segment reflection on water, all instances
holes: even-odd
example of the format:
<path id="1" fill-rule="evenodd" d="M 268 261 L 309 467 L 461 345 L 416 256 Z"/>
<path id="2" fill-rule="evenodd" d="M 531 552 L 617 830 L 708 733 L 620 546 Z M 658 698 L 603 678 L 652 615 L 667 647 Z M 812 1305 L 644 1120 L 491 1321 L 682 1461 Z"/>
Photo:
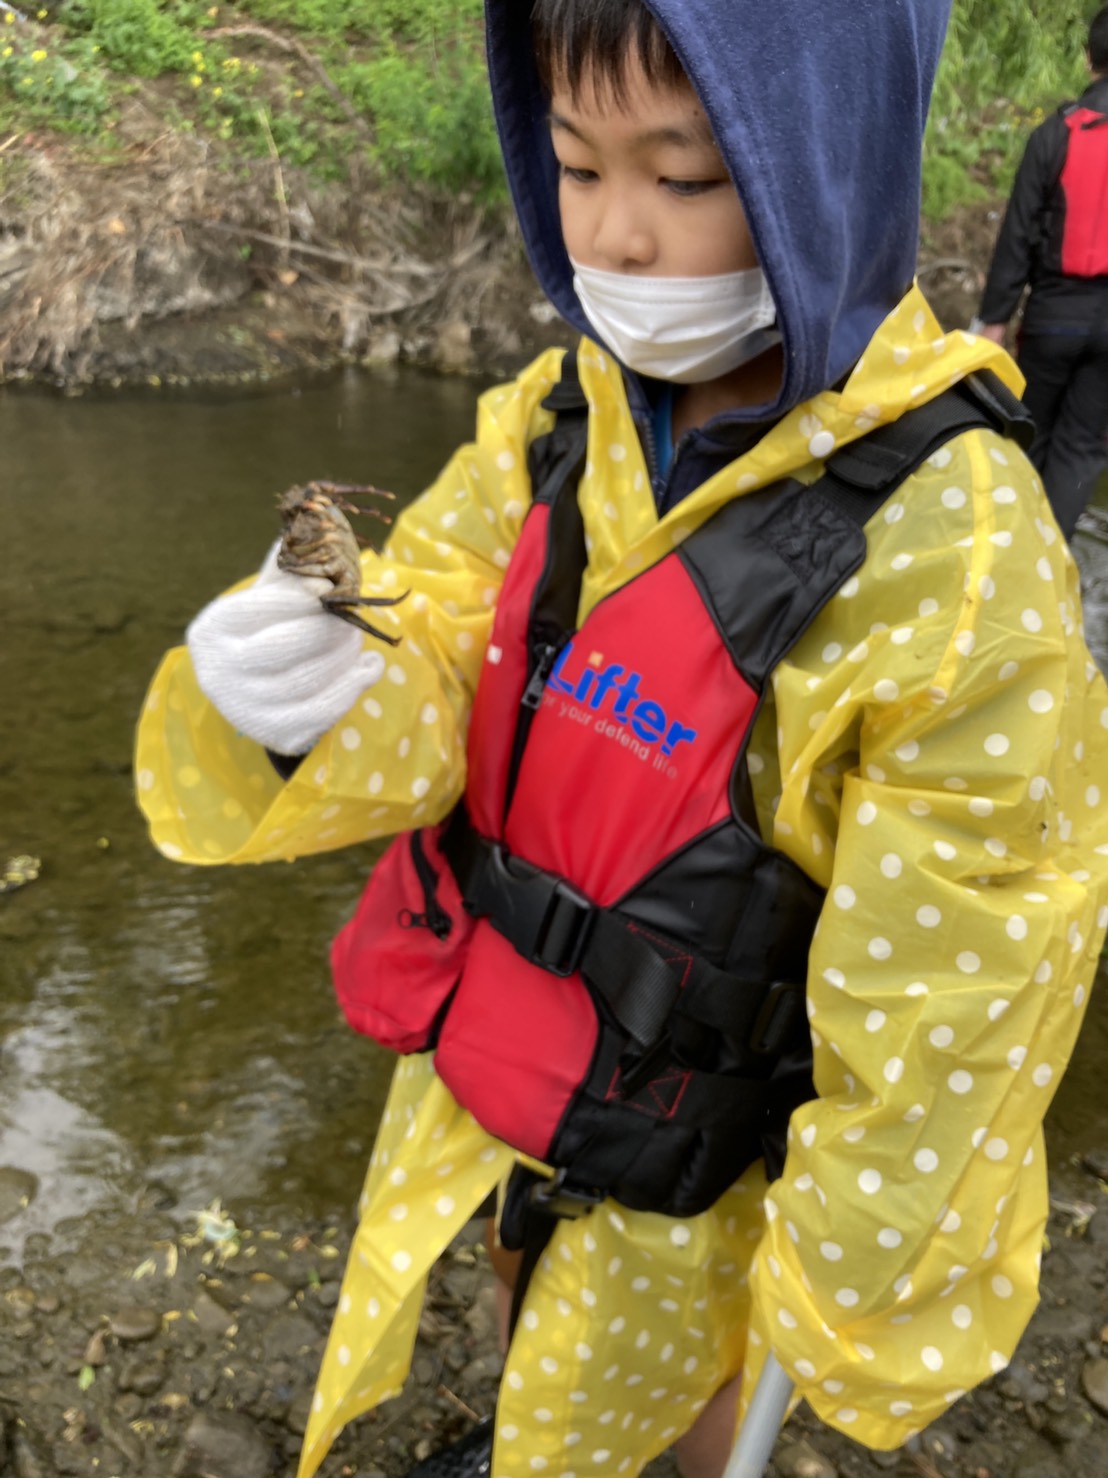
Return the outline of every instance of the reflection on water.
<path id="1" fill-rule="evenodd" d="M 0 1228 L 0 1246 L 17 1257 L 23 1238 L 92 1208 L 131 1205 L 151 1180 L 169 1188 L 187 1210 L 227 1196 L 262 1215 L 275 1204 L 322 1219 L 347 1213 L 360 1183 L 392 1060 L 341 1023 L 327 974 L 327 943 L 353 905 L 375 853 L 367 847 L 280 868 L 208 870 L 174 866 L 152 851 L 131 795 L 130 756 L 135 716 L 157 660 L 204 601 L 259 562 L 278 529 L 273 493 L 311 477 L 373 482 L 411 496 L 473 428 L 474 384 L 410 375 L 372 379 L 352 373 L 300 390 L 233 398 L 55 397 L 0 392 L 0 518 L 4 531 L 0 594 L 6 626 L 0 664 L 0 857 L 29 852 L 43 861 L 40 880 L 0 900 L 0 1165 L 33 1171 L 40 1183 L 29 1210 Z"/>
<path id="2" fill-rule="evenodd" d="M 352 908 L 375 852 L 369 847 L 265 869 L 209 869 L 175 867 L 152 851 L 132 799 L 130 753 L 134 720 L 153 666 L 205 600 L 259 562 L 276 531 L 274 492 L 313 477 L 372 482 L 408 496 L 420 488 L 471 429 L 475 385 L 410 375 L 371 379 L 351 373 L 305 389 L 234 398 L 58 398 L 0 392 L 0 522 L 4 530 L 0 587 L 6 630 L 0 656 L 0 858 L 25 851 L 43 859 L 41 880 L 0 900 L 0 1165 L 34 1171 L 40 1188 L 28 1211 L 0 1226 L 0 1262 L 18 1257 L 25 1236 L 66 1223 L 65 1238 L 80 1238 L 80 1213 L 133 1207 L 152 1181 L 174 1192 L 183 1211 L 223 1196 L 247 1219 L 347 1216 L 355 1200 L 392 1060 L 345 1027 L 332 1000 L 326 944 Z M 1099 1086 L 1108 1051 L 1108 1008 L 1095 996 L 1086 1033 L 1050 1118 L 1056 1154 L 1108 1140 L 1108 1119 Z M 1093 513 L 1075 544 L 1085 572 L 1090 640 L 1101 663 L 1108 661 L 1108 513 Z"/>

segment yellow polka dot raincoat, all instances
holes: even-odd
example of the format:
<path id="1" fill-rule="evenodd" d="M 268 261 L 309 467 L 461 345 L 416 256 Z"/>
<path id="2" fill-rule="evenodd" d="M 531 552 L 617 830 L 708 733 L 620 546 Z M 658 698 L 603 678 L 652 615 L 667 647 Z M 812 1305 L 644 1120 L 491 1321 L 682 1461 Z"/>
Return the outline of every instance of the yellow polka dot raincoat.
<path id="1" fill-rule="evenodd" d="M 818 1098 L 793 1115 L 784 1176 L 768 1188 L 758 1165 L 707 1213 L 681 1222 L 608 1204 L 559 1228 L 532 1282 L 498 1402 L 494 1474 L 634 1472 L 670 1444 L 723 1381 L 745 1366 L 744 1393 L 772 1348 L 822 1419 L 875 1447 L 894 1447 L 1009 1358 L 1034 1306 L 1047 1195 L 1041 1121 L 1077 1035 L 1108 917 L 1108 693 L 1083 644 L 1077 572 L 1025 457 L 991 430 L 961 434 L 904 483 L 867 528 L 869 556 L 779 667 L 753 737 L 750 765 L 763 832 L 827 891 L 807 981 Z M 528 505 L 527 445 L 551 424 L 540 403 L 559 375 L 556 350 L 481 399 L 476 438 L 399 518 L 383 555 L 365 555 L 364 591 L 414 593 L 382 618 L 403 638 L 385 675 L 282 784 L 258 746 L 236 735 L 199 692 L 184 648 L 168 654 L 146 700 L 137 741 L 137 785 L 156 845 L 168 856 L 201 863 L 270 861 L 342 846 L 444 817 L 463 791 L 466 723 L 501 579 Z M 589 462 L 580 492 L 590 553 L 581 614 L 682 540 L 725 502 L 789 473 L 811 483 L 823 456 L 985 366 L 1018 389 L 1017 371 L 1000 349 L 964 334 L 945 335 L 916 289 L 886 320 L 847 383 L 797 405 L 757 444 L 660 519 L 617 365 L 588 342 L 578 358 L 590 409 Z M 310 1478 L 341 1426 L 400 1389 L 408 1369 L 427 1268 L 515 1161 L 454 1102 L 423 1055 L 399 1062 L 360 1204 L 361 1217 L 319 1382 L 299 1472 Z"/>

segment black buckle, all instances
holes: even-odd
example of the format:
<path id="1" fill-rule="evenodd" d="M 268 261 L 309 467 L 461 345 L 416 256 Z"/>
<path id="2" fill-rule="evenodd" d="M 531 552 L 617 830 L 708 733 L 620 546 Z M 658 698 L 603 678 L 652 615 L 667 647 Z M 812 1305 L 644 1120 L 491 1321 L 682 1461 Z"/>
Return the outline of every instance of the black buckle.
<path id="1" fill-rule="evenodd" d="M 486 864 L 477 892 L 474 913 L 487 916 L 524 958 L 559 977 L 568 977 L 578 969 L 597 909 L 590 900 L 563 880 L 510 857 L 500 844 L 490 846 Z"/>
<path id="2" fill-rule="evenodd" d="M 756 1055 L 780 1055 L 789 1044 L 805 998 L 804 987 L 790 982 L 776 981 L 770 985 L 751 1030 L 749 1048 Z"/>
<path id="3" fill-rule="evenodd" d="M 576 1219 L 588 1213 L 605 1199 L 605 1192 L 566 1184 L 567 1171 L 563 1167 L 549 1180 L 541 1180 L 532 1187 L 529 1197 L 529 1206 L 547 1216 L 565 1219 Z"/>

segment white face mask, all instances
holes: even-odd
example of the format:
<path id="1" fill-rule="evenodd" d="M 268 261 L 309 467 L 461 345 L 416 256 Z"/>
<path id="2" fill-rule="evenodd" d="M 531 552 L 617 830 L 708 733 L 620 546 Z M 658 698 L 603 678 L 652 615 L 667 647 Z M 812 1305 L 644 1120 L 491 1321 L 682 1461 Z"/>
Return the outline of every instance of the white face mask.
<path id="1" fill-rule="evenodd" d="M 691 384 L 713 379 L 747 363 L 781 340 L 780 333 L 769 328 L 776 320 L 775 305 L 762 268 L 704 277 L 652 277 L 602 271 L 574 262 L 574 289 L 588 321 L 624 365 L 635 372 L 676 383 Z"/>

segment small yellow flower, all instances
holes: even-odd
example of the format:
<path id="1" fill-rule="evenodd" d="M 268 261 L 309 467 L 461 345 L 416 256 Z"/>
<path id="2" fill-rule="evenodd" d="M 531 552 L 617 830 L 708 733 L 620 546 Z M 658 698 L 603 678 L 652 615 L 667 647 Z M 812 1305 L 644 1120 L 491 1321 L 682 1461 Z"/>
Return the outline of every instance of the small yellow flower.
<path id="1" fill-rule="evenodd" d="M 4 23 L 9 26 L 14 24 L 15 16 L 10 12 L 5 12 L 4 17 Z"/>
<path id="2" fill-rule="evenodd" d="M 22 79 L 22 86 L 26 87 L 30 87 L 34 85 L 33 80 L 30 76 L 27 76 Z"/>
<path id="3" fill-rule="evenodd" d="M 36 18 L 40 20 L 46 19 L 48 16 L 48 11 L 44 9 L 39 9 L 36 13 Z"/>
<path id="4" fill-rule="evenodd" d="M 220 98 L 223 94 L 223 90 L 221 86 L 216 86 L 211 90 L 211 95 L 215 98 Z"/>
<path id="5" fill-rule="evenodd" d="M 40 63 L 47 58 L 47 52 L 43 49 L 37 49 L 32 52 L 31 57 L 32 62 L 36 63 Z"/>
<path id="6" fill-rule="evenodd" d="M 10 46 L 6 46 L 0 54 L 0 57 L 7 58 L 13 54 L 13 48 Z"/>
<path id="7" fill-rule="evenodd" d="M 292 96 L 295 98 L 302 98 L 304 95 L 304 90 L 298 88 L 293 91 Z"/>
<path id="8" fill-rule="evenodd" d="M 193 74 L 190 78 L 190 83 L 195 88 L 200 88 L 203 84 L 203 79 L 200 75 Z"/>

